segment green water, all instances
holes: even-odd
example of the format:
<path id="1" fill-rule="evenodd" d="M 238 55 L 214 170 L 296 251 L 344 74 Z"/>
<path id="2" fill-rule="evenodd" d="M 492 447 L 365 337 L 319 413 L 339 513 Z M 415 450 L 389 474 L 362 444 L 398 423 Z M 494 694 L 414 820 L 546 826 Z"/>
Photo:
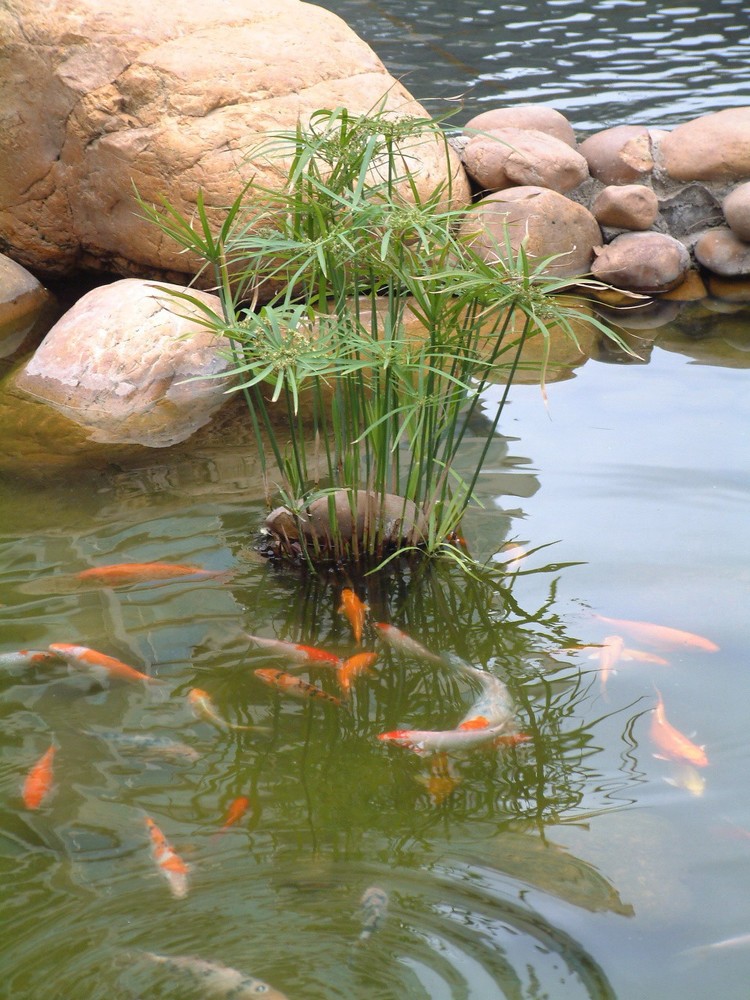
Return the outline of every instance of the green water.
<path id="1" fill-rule="evenodd" d="M 697 338 L 665 327 L 639 365 L 588 361 L 573 378 L 550 386 L 547 409 L 536 386 L 515 388 L 479 489 L 485 506 L 468 517 L 464 531 L 473 554 L 486 559 L 508 538 L 532 550 L 516 574 L 471 582 L 446 566 L 421 573 L 404 566 L 365 580 L 329 573 L 316 580 L 267 564 L 254 552 L 264 508 L 253 468 L 233 451 L 148 455 L 140 467 L 0 482 L 0 651 L 75 641 L 115 656 L 165 682 L 158 687 L 122 683 L 103 688 L 84 674 L 58 666 L 0 672 L 2 731 L 0 831 L 4 995 L 17 999 L 204 997 L 199 979 L 155 965 L 143 953 L 199 956 L 259 977 L 293 1000 L 465 998 L 702 998 L 719 989 L 724 1000 L 747 998 L 748 947 L 685 955 L 685 951 L 750 930 L 750 794 L 748 788 L 746 641 L 748 518 L 749 317 L 739 312 Z M 487 668 L 508 683 L 528 743 L 453 759 L 453 786 L 429 796 L 430 760 L 376 740 L 385 729 L 453 727 L 469 709 L 478 689 L 453 670 L 386 649 L 373 631 L 375 621 L 390 621 L 430 648 Z M 252 675 L 255 668 L 285 665 L 250 647 L 245 632 L 321 646 L 344 657 L 362 648 L 381 654 L 372 675 L 357 681 L 350 711 L 279 697 Z M 707 636 L 722 648 L 712 653 L 688 647 L 666 653 L 670 666 L 628 661 L 603 686 L 590 650 L 562 651 L 565 645 L 597 643 L 614 630 L 593 613 L 670 625 Z M 71 586 L 70 575 L 93 566 L 157 560 L 232 571 L 230 579 L 83 589 Z M 658 684 L 670 722 L 708 750 L 703 795 L 666 783 L 681 776 L 675 763 L 657 759 L 648 734 Z M 188 897 L 176 900 L 151 858 L 144 816 L 151 816 L 190 868 Z M 26 773 L 54 740 L 54 792 L 37 812 L 24 807 L 20 792 Z M 225 719 L 268 727 L 267 734 L 220 730 L 191 714 L 185 696 L 192 686 L 208 690 Z M 371 607 L 361 648 L 338 608 L 341 587 L 355 585 Z M 388 912 L 370 938 L 360 944 L 362 893 L 372 885 L 388 893 Z M 170 737 L 194 750 L 195 760 L 118 744 L 117 733 Z M 240 795 L 251 801 L 244 818 L 217 836 L 230 803 Z M 336 694 L 335 678 L 320 668 L 303 675 Z"/>

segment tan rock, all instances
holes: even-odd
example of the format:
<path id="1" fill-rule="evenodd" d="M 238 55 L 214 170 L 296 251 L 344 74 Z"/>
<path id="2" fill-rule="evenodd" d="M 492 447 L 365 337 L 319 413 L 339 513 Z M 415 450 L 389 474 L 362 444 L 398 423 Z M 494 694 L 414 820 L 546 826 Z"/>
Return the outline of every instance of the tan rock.
<path id="1" fill-rule="evenodd" d="M 709 230 L 700 236 L 694 245 L 694 254 L 699 263 L 716 274 L 726 277 L 750 276 L 750 244 L 740 240 L 730 229 L 721 227 Z"/>
<path id="2" fill-rule="evenodd" d="M 735 235 L 741 240 L 750 242 L 750 181 L 740 185 L 727 195 L 722 204 L 722 209 L 728 225 Z"/>
<path id="3" fill-rule="evenodd" d="M 23 319 L 31 314 L 36 314 L 50 299 L 49 294 L 39 281 L 23 267 L 10 258 L 0 254 L 0 328 Z"/>
<path id="4" fill-rule="evenodd" d="M 509 127 L 541 131 L 560 140 L 576 150 L 577 142 L 574 130 L 566 117 L 556 110 L 544 105 L 520 105 L 513 107 L 492 109 L 481 113 L 472 118 L 464 127 L 464 134 L 472 136 L 477 132 Z"/>
<path id="5" fill-rule="evenodd" d="M 382 106 L 395 118 L 429 115 L 388 72 L 375 54 L 336 14 L 299 0 L 217 0 L 213 4 L 182 0 L 154 6 L 135 0 L 72 0 L 15 0 L 0 6 L 0 93 L 0 242 L 21 263 L 43 274 L 68 274 L 81 266 L 143 276 L 192 274 L 197 266 L 142 216 L 133 194 L 133 184 L 147 202 L 158 204 L 163 195 L 186 217 L 194 216 L 197 192 L 202 189 L 209 217 L 214 227 L 250 175 L 275 190 L 282 183 L 283 163 L 274 158 L 248 160 L 248 153 L 272 132 L 292 130 L 318 109 L 345 106 L 355 115 Z M 422 137 L 400 145 L 421 196 L 453 176 L 455 205 L 466 205 L 471 194 L 458 157 L 439 140 Z"/>
<path id="6" fill-rule="evenodd" d="M 596 257 L 591 269 L 592 273 L 597 279 L 617 287 L 645 293 L 660 293 L 675 287 L 681 283 L 690 268 L 690 256 L 684 245 L 677 240 L 665 234 L 650 232 L 646 233 L 626 233 L 616 237 L 610 244 L 595 249 Z"/>
<path id="7" fill-rule="evenodd" d="M 532 185 L 544 187 L 563 193 L 573 190 L 588 177 L 588 167 L 585 159 L 567 144 L 556 138 L 537 130 L 508 127 L 494 129 L 470 139 L 464 150 L 463 161 L 465 169 L 482 190 L 497 191 L 513 186 Z"/>
<path id="8" fill-rule="evenodd" d="M 750 106 L 729 109 L 700 117 L 677 127 L 661 139 L 659 149 L 661 165 L 671 179 L 682 181 L 726 181 L 739 180 L 750 177 Z"/>
<path id="9" fill-rule="evenodd" d="M 708 279 L 708 291 L 710 295 L 725 302 L 736 304 L 750 303 L 750 281 L 749 277 L 727 278 L 711 274 Z"/>
<path id="10" fill-rule="evenodd" d="M 15 376 L 14 387 L 55 409 L 88 431 L 90 441 L 118 444 L 139 444 L 150 447 L 165 447 L 186 439 L 227 402 L 228 379 L 219 377 L 229 364 L 217 351 L 224 344 L 199 323 L 200 311 L 186 302 L 172 298 L 152 284 L 136 279 L 124 279 L 89 291 L 56 323 L 32 358 Z M 192 292 L 211 309 L 220 313 L 219 298 L 204 292 Z"/>
<path id="11" fill-rule="evenodd" d="M 589 137 L 580 144 L 579 149 L 586 159 L 592 176 L 605 184 L 627 184 L 640 182 L 649 177 L 654 165 L 649 131 L 646 127 L 623 125 L 604 130 Z"/>
<path id="12" fill-rule="evenodd" d="M 516 252 L 523 242 L 529 256 L 536 259 L 556 255 L 562 256 L 547 266 L 547 272 L 556 276 L 578 276 L 588 272 L 594 255 L 594 246 L 601 241 L 601 232 L 595 219 L 585 207 L 552 190 L 536 186 L 522 186 L 489 195 L 477 203 L 466 216 L 461 226 L 461 233 L 482 256 L 487 261 L 497 261 L 506 257 L 506 233 L 512 249 Z"/>
<path id="13" fill-rule="evenodd" d="M 657 196 L 651 188 L 644 185 L 630 184 L 626 185 L 608 186 L 599 192 L 593 203 L 592 212 L 600 225 L 639 231 L 648 230 L 655 222 L 659 212 L 659 204 Z"/>
<path id="14" fill-rule="evenodd" d="M 693 302 L 703 300 L 708 294 L 708 289 L 697 269 L 691 269 L 685 276 L 682 282 L 674 288 L 664 293 L 661 297 L 663 299 L 680 302 Z"/>

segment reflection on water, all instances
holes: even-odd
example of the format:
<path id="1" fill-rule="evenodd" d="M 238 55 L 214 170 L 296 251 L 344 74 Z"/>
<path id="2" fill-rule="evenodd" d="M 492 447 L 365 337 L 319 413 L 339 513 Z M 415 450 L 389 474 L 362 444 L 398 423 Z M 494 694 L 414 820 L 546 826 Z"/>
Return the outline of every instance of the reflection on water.
<path id="1" fill-rule="evenodd" d="M 577 0 L 533 0 L 499 5 L 476 0 L 406 2 L 402 0 L 325 0 L 321 5 L 341 15 L 375 50 L 393 75 L 402 78 L 412 94 L 432 107 L 430 99 L 462 96 L 464 106 L 454 119 L 460 125 L 487 107 L 532 103 L 547 103 L 566 115 L 577 128 L 588 132 L 623 123 L 671 126 L 709 112 L 750 104 L 750 79 L 747 73 L 750 45 L 745 4 L 740 0 L 700 0 L 683 5 L 650 3 L 645 0 L 603 0 L 592 4 Z"/>

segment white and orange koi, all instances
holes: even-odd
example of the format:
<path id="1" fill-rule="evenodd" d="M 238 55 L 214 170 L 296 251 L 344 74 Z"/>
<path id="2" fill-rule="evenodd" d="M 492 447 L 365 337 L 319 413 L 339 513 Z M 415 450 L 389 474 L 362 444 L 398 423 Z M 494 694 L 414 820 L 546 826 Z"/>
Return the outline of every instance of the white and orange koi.
<path id="1" fill-rule="evenodd" d="M 493 743 L 500 737 L 504 737 L 508 735 L 506 722 L 498 725 L 466 729 L 457 728 L 450 730 L 437 731 L 425 730 L 395 730 L 379 734 L 377 738 L 382 741 L 403 746 L 418 754 L 437 753 L 435 752 L 470 751 L 481 746 Z"/>
<path id="2" fill-rule="evenodd" d="M 27 809 L 37 810 L 49 794 L 53 785 L 53 762 L 57 747 L 53 743 L 29 771 L 25 779 L 22 791 L 23 802 Z"/>
<path id="3" fill-rule="evenodd" d="M 216 962 L 211 962 L 191 956 L 168 956 L 144 951 L 143 957 L 177 971 L 190 973 L 199 980 L 203 996 L 229 1000 L 257 1000 L 261 996 L 266 1000 L 288 1000 L 285 995 L 268 984 L 244 973 Z"/>
<path id="4" fill-rule="evenodd" d="M 696 745 L 686 736 L 670 724 L 666 718 L 662 696 L 657 689 L 657 705 L 653 712 L 650 730 L 651 738 L 661 752 L 658 756 L 673 760 L 680 760 L 699 767 L 704 767 L 708 765 L 708 759 L 703 747 Z"/>
<path id="5" fill-rule="evenodd" d="M 0 667 L 5 667 L 11 669 L 19 667 L 26 667 L 43 666 L 61 662 L 61 658 L 56 654 L 47 650 L 22 649 L 3 653 L 0 653 Z"/>
<path id="6" fill-rule="evenodd" d="M 108 683 L 112 678 L 132 682 L 144 682 L 148 684 L 161 684 L 161 681 L 148 675 L 117 659 L 95 650 L 79 645 L 64 643 L 54 643 L 49 645 L 48 649 L 71 666 L 85 670 L 94 675 L 101 683 Z"/>
<path id="7" fill-rule="evenodd" d="M 266 668 L 254 670 L 255 676 L 264 683 L 275 688 L 283 693 L 302 700 L 312 699 L 317 700 L 324 700 L 341 707 L 340 699 L 320 688 L 295 676 L 277 669 Z"/>
<path id="8" fill-rule="evenodd" d="M 433 805 L 439 805 L 449 797 L 462 780 L 454 770 L 448 756 L 445 752 L 438 752 L 431 757 L 429 774 L 417 775 L 415 779 L 425 787 Z"/>
<path id="9" fill-rule="evenodd" d="M 404 654 L 415 658 L 432 662 L 443 663 L 442 658 L 436 654 L 430 651 L 410 636 L 393 625 L 379 622 L 374 624 L 382 640 L 395 649 Z"/>
<path id="10" fill-rule="evenodd" d="M 341 593 L 341 602 L 337 612 L 344 614 L 352 628 L 355 640 L 358 644 L 361 641 L 364 623 L 369 606 L 361 600 L 355 592 L 350 588 L 344 588 Z"/>
<path id="11" fill-rule="evenodd" d="M 221 730 L 240 730 L 262 732 L 268 732 L 268 728 L 251 725 L 232 723 L 221 716 L 209 694 L 203 689 L 193 688 L 188 691 L 187 700 L 195 716 L 209 722 Z"/>
<path id="12" fill-rule="evenodd" d="M 363 652 L 354 655 L 346 659 L 337 670 L 337 677 L 343 693 L 348 699 L 351 694 L 351 688 L 354 678 L 363 673 L 367 673 L 371 672 L 371 668 L 378 659 L 378 654 L 373 652 Z"/>
<path id="13" fill-rule="evenodd" d="M 598 620 L 613 624 L 646 642 L 650 642 L 658 646 L 669 648 L 685 646 L 692 646 L 708 652 L 719 651 L 719 646 L 707 638 L 697 634 L 674 628 L 646 622 L 618 619 L 596 614 Z"/>
<path id="14" fill-rule="evenodd" d="M 188 879 L 189 867 L 172 848 L 162 831 L 150 817 L 146 816 L 145 821 L 151 841 L 151 851 L 154 861 L 162 875 L 166 878 L 172 895 L 176 898 L 184 898 L 188 892 Z"/>
<path id="15" fill-rule="evenodd" d="M 258 646 L 268 650 L 270 654 L 294 662 L 302 664 L 313 664 L 317 666 L 324 666 L 339 667 L 342 661 L 340 657 L 323 649 L 302 644 L 293 643 L 275 639 L 246 634 L 248 638 Z"/>

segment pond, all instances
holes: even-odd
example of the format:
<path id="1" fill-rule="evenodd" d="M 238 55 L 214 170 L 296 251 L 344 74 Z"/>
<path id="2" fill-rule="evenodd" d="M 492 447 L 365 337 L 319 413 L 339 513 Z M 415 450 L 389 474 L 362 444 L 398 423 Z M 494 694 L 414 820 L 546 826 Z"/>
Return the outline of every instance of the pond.
<path id="1" fill-rule="evenodd" d="M 111 681 L 62 665 L 0 666 L 2 730 L 0 837 L 5 987 L 14 999 L 255 996 L 254 985 L 212 994 L 200 967 L 167 966 L 152 956 L 194 956 L 256 976 L 290 999 L 463 1000 L 610 999 L 747 1000 L 750 858 L 746 683 L 737 672 L 744 660 L 748 595 L 750 362 L 750 310 L 715 302 L 686 309 L 681 323 L 633 334 L 638 360 L 598 344 L 547 387 L 546 404 L 537 384 L 514 387 L 478 491 L 483 504 L 463 524 L 469 550 L 495 570 L 473 581 L 448 566 L 426 570 L 400 565 L 367 579 L 328 572 L 315 579 L 268 564 L 255 551 L 265 507 L 253 456 L 239 444 L 155 452 L 131 467 L 0 477 L 0 652 L 75 642 L 116 657 L 163 683 Z M 376 739 L 385 730 L 450 728 L 470 712 L 482 689 L 459 662 L 476 666 L 507 683 L 525 742 L 432 759 Z M 312 645 L 344 657 L 374 649 L 372 673 L 357 678 L 349 704 L 281 697 L 255 677 L 255 669 L 289 667 L 247 638 L 249 634 Z M 452 86 L 434 49 L 476 53 L 437 5 L 351 4 L 337 8 L 389 58 L 356 17 L 387 13 L 421 31 L 423 66 L 424 91 Z M 203 567 L 217 574 L 140 582 L 83 580 L 77 575 L 95 566 L 154 561 Z M 717 65 L 701 94 L 676 98 L 674 116 L 654 101 L 637 109 L 644 117 L 678 119 L 739 101 Z M 659 695 L 671 725 L 707 754 L 707 767 L 666 758 L 652 731 Z M 53 789 L 36 810 L 22 801 L 25 776 L 53 745 Z M 563 111 L 580 99 L 580 127 L 606 112 L 614 125 L 630 118 L 612 97 L 608 112 L 558 80 Z M 155 864 L 147 818 L 157 825 L 187 869 L 187 892 L 174 881 L 183 868 Z M 441 657 L 436 661 L 383 644 L 375 623 L 390 622 Z M 370 605 L 361 644 L 338 609 L 348 586 Z M 194 713 L 187 696 L 192 689 L 206 690 L 227 727 Z M 607 673 L 600 644 L 614 634 L 631 653 Z M 328 667 L 298 673 L 335 697 L 342 696 Z M 684 630 L 699 638 L 676 643 L 636 625 L 639 621 Z M 606 7 L 622 26 L 648 5 L 613 3 Z M 701 8 L 670 8 L 700 38 Z M 554 5 L 585 30 L 581 4 Z M 541 28 L 543 7 L 511 9 Z M 466 454 L 482 446 L 487 427 L 478 420 Z M 722 11 L 741 22 L 740 6 L 724 3 Z"/>

